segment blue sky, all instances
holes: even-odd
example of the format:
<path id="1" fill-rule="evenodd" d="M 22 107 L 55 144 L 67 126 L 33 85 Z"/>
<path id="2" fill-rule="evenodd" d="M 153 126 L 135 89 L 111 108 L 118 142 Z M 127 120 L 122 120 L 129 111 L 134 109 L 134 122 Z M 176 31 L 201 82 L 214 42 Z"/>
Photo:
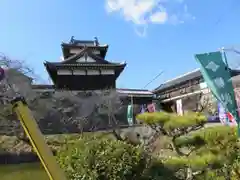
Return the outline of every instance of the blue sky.
<path id="1" fill-rule="evenodd" d="M 23 60 L 30 66 L 34 68 L 36 72 L 42 79 L 47 80 L 48 76 L 43 65 L 43 61 L 59 61 L 61 54 L 60 42 L 64 41 L 68 41 L 73 34 L 78 39 L 93 39 L 94 35 L 98 37 L 101 43 L 105 43 L 110 45 L 107 57 L 108 60 L 118 62 L 126 61 L 128 65 L 118 80 L 117 85 L 123 88 L 142 88 L 155 76 L 163 70 L 164 72 L 160 77 L 146 88 L 153 89 L 165 81 L 195 69 L 198 65 L 194 59 L 194 54 L 203 52 L 214 51 L 223 46 L 228 47 L 240 47 L 239 35 L 240 29 L 239 21 L 240 13 L 240 2 L 236 0 L 230 0 L 226 1 L 220 0 L 152 0 L 75 0 L 68 1 L 64 0 L 36 0 L 32 1 L 28 0 L 1 0 L 0 5 L 0 28 L 0 52 L 4 53 L 12 58 Z"/>

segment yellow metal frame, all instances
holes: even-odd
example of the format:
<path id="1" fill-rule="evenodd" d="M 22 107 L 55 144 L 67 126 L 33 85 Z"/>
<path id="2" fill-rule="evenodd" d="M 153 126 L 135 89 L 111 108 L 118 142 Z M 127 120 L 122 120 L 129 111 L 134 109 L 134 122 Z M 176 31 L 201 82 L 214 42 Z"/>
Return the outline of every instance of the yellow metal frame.
<path id="1" fill-rule="evenodd" d="M 15 99 L 12 102 L 13 110 L 16 114 L 21 123 L 22 127 L 23 127 L 25 132 L 30 140 L 30 141 L 40 160 L 44 168 L 48 175 L 50 180 L 67 180 L 63 171 L 59 166 L 52 152 L 48 146 L 45 142 L 44 137 L 41 132 L 33 116 L 24 99 L 24 98 L 20 97 Z"/>

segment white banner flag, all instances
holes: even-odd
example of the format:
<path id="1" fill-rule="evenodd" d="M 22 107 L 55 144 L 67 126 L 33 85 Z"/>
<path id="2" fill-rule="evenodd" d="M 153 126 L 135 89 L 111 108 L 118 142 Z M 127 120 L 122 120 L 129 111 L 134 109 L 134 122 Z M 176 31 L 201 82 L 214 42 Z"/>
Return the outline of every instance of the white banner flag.
<path id="1" fill-rule="evenodd" d="M 183 115 L 182 103 L 182 99 L 178 99 L 176 102 L 177 110 L 177 114 L 179 115 Z"/>

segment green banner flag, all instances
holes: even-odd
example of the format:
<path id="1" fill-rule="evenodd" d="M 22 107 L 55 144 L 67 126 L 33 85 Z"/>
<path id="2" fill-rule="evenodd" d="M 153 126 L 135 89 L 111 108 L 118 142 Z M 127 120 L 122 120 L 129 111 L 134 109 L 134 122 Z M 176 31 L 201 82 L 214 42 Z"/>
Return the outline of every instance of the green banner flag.
<path id="1" fill-rule="evenodd" d="M 127 112 L 127 117 L 128 123 L 131 127 L 133 124 L 133 109 L 132 105 L 128 105 Z"/>
<path id="2" fill-rule="evenodd" d="M 237 105 L 236 103 L 234 91 L 232 83 L 230 71 L 227 64 L 223 62 L 222 53 L 218 51 L 219 52 L 215 52 L 200 54 L 195 55 L 196 60 L 199 62 L 202 75 L 209 88 L 218 101 L 221 102 L 226 111 L 230 112 L 238 123 L 239 125 L 239 118 L 237 110 Z"/>

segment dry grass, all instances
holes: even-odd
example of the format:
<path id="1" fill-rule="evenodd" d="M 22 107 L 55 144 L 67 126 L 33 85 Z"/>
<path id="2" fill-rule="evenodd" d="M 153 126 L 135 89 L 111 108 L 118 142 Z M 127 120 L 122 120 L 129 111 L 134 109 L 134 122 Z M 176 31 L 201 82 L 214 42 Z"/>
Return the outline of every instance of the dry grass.
<path id="1" fill-rule="evenodd" d="M 24 152 L 33 152 L 32 149 L 32 147 L 28 144 L 20 140 L 15 136 L 8 136 L 2 135 L 4 136 L 0 136 L 0 153 L 3 152 L 19 153 Z M 53 149 L 55 149 L 55 150 L 59 148 L 67 141 L 74 141 L 77 139 L 81 138 L 81 136 L 95 135 L 100 136 L 108 136 L 109 138 L 113 138 L 112 134 L 104 132 L 95 132 L 97 133 L 93 133 L 75 134 L 67 134 L 49 135 L 45 136 L 46 143 Z"/>

